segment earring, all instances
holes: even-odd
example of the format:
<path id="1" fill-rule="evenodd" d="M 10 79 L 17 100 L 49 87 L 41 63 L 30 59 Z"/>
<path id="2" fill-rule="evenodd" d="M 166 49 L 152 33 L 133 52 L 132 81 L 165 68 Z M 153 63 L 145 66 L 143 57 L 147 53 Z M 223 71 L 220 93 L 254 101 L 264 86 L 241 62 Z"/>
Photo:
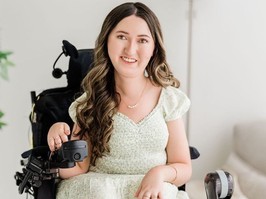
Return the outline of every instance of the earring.
<path id="1" fill-rule="evenodd" d="M 145 68 L 144 75 L 145 77 L 149 77 L 149 75 L 146 69 Z"/>

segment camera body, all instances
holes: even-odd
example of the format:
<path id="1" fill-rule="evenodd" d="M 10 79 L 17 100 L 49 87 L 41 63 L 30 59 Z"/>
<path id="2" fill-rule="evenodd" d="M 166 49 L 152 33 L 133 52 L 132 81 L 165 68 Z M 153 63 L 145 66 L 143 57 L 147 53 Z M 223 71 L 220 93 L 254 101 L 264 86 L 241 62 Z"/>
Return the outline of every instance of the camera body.
<path id="1" fill-rule="evenodd" d="M 59 168 L 70 168 L 75 166 L 76 162 L 84 161 L 82 160 L 88 156 L 88 151 L 87 142 L 82 140 L 74 140 L 63 143 L 61 148 L 53 152 L 50 151 L 48 146 L 44 146 L 36 147 L 30 150 L 26 151 L 21 155 L 24 160 L 21 161 L 21 165 L 24 166 L 21 172 L 16 172 L 15 177 L 16 183 L 19 188 L 18 188 L 20 195 L 24 192 L 29 193 L 32 195 L 34 194 L 34 188 L 40 187 L 45 180 L 59 179 Z"/>

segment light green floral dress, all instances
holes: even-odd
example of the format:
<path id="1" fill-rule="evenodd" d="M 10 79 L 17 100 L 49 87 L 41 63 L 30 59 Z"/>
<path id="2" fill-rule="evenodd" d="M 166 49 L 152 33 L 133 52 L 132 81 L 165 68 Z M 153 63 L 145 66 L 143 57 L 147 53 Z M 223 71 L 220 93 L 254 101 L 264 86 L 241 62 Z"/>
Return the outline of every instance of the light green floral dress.
<path id="1" fill-rule="evenodd" d="M 190 101 L 182 91 L 173 87 L 168 87 L 162 89 L 158 103 L 151 113 L 147 115 L 144 119 L 137 123 L 133 122 L 131 119 L 119 112 L 114 117 L 114 129 L 111 138 L 109 142 L 110 150 L 103 158 L 99 158 L 96 162 L 96 166 L 91 166 L 88 173 L 80 175 L 61 181 L 58 187 L 57 199 L 134 199 L 134 195 L 137 190 L 140 183 L 146 172 L 154 166 L 166 164 L 167 155 L 165 150 L 168 140 L 168 131 L 166 122 L 179 118 L 189 109 Z M 179 190 L 174 184 L 164 182 L 164 195 L 166 199 L 188 199 L 187 193 Z M 70 107 L 69 112 L 72 119 L 76 122 L 75 113 L 76 101 Z M 83 94 L 80 98 L 86 97 Z"/>

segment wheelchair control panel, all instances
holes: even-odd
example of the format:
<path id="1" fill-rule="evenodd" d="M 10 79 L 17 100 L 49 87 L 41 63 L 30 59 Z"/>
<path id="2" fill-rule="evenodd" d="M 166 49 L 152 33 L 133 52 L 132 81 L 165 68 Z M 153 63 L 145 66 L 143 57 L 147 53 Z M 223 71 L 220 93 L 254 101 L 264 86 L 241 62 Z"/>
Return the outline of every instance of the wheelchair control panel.
<path id="1" fill-rule="evenodd" d="M 41 186 L 43 181 L 48 180 L 55 179 L 59 179 L 59 168 L 69 168 L 74 167 L 76 163 L 81 161 L 88 156 L 87 142 L 82 140 L 72 140 L 74 141 L 69 141 L 62 144 L 62 147 L 54 152 L 50 151 L 48 146 L 44 146 L 36 147 L 30 150 L 26 151 L 21 155 L 23 159 L 20 164 L 23 166 L 22 172 L 16 172 L 15 177 L 17 187 L 18 185 L 18 190 L 21 195 L 24 192 L 29 193 L 33 196 L 33 188 L 37 188 Z"/>

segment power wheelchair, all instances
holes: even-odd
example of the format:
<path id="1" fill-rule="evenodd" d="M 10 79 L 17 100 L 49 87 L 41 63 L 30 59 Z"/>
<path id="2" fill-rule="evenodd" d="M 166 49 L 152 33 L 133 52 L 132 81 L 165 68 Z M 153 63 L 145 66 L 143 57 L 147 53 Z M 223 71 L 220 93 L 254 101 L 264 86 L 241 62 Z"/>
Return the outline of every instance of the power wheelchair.
<path id="1" fill-rule="evenodd" d="M 82 161 L 88 155 L 86 142 L 80 140 L 64 142 L 60 149 L 53 153 L 49 149 L 47 142 L 47 134 L 51 125 L 56 122 L 67 122 L 71 128 L 73 123 L 68 114 L 68 108 L 73 101 L 77 96 L 81 95 L 82 91 L 80 87 L 80 83 L 88 71 L 90 70 L 93 59 L 93 49 L 83 49 L 77 50 L 72 44 L 65 40 L 63 40 L 62 52 L 54 62 L 52 74 L 54 78 L 59 78 L 63 75 L 67 76 L 67 87 L 47 89 L 37 95 L 35 91 L 31 91 L 32 109 L 29 118 L 32 129 L 32 133 L 33 148 L 22 153 L 21 165 L 23 165 L 22 172 L 16 172 L 14 176 L 18 187 L 19 195 L 24 193 L 32 195 L 36 199 L 55 199 L 56 195 L 56 185 L 60 180 L 58 172 L 60 168 L 69 168 L 75 166 L 75 162 Z M 223 198 L 230 199 L 233 193 L 233 179 L 229 172 L 219 170 L 211 173 L 207 174 L 204 180 L 207 199 L 218 199 Z M 70 56 L 68 70 L 64 72 L 59 68 L 54 67 L 63 53 L 66 56 Z M 196 159 L 201 155 L 195 147 L 190 146 L 190 151 L 191 159 Z M 185 185 L 179 187 L 180 190 L 185 190 Z"/>

